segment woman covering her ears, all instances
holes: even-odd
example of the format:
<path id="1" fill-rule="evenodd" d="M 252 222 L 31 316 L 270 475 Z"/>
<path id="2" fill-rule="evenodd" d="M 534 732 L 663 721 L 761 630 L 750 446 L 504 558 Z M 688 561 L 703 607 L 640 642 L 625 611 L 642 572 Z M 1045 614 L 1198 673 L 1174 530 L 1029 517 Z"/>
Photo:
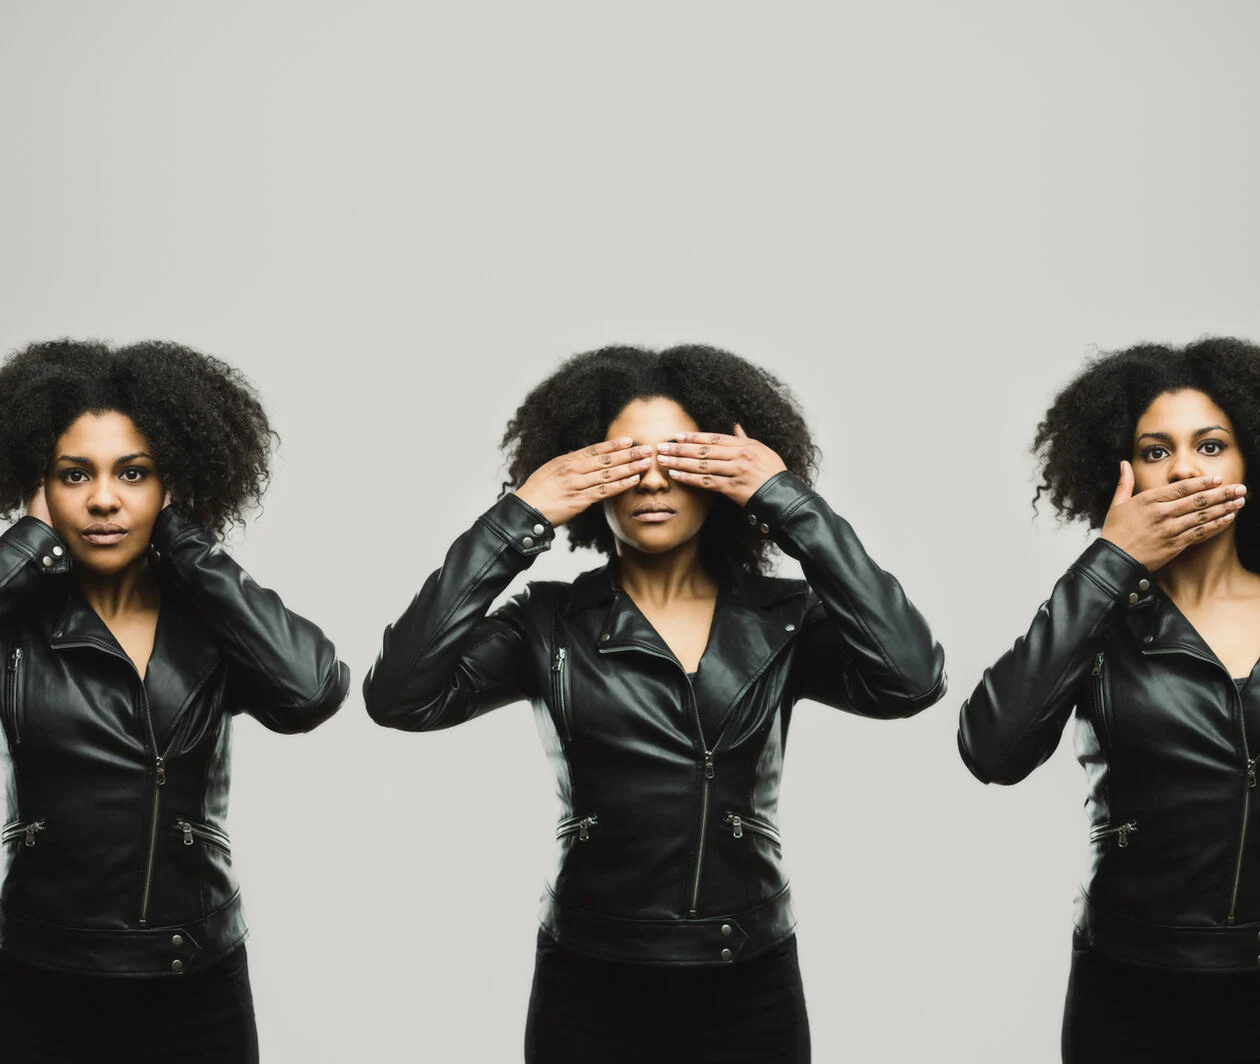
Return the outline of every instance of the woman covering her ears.
<path id="1" fill-rule="evenodd" d="M 364 686 L 367 710 L 379 724 L 414 732 L 450 727 L 512 702 L 529 701 L 555 772 L 560 814 L 555 830 L 556 868 L 544 900 L 526 1037 L 525 1060 L 555 1064 L 660 1060 L 798 1062 L 809 1060 L 809 1032 L 797 960 L 790 892 L 781 857 L 777 805 L 785 737 L 794 705 L 808 699 L 880 719 L 910 716 L 941 698 L 945 685 L 941 650 L 896 580 L 869 558 L 850 526 L 808 484 L 814 450 L 804 419 L 784 387 L 768 373 L 722 350 L 692 345 L 659 352 L 617 346 L 572 357 L 527 396 L 504 433 L 511 489 L 458 538 L 402 617 L 386 631 L 382 651 Z M 571 583 L 535 582 L 494 612 L 492 602 L 552 544 L 558 527 L 567 526 L 571 546 L 593 546 L 609 560 Z M 773 546 L 800 562 L 804 580 L 766 575 Z"/>
<path id="2" fill-rule="evenodd" d="M 1078 903 L 1062 1042 L 1066 1062 L 1254 1062 L 1260 1052 L 1260 811 L 1256 781 L 1260 742 L 1260 525 L 1247 501 L 1247 482 L 1260 460 L 1260 348 L 1236 339 L 1208 339 L 1182 348 L 1142 345 L 1097 358 L 1058 394 L 1037 431 L 1036 443 L 1051 504 L 1061 515 L 1086 522 L 1100 534 L 1060 579 L 1023 637 L 990 668 L 962 709 L 959 745 L 968 768 L 984 782 L 1016 784 L 1052 754 L 1074 710 L 1076 753 L 1086 772 L 1090 860 Z"/>
<path id="3" fill-rule="evenodd" d="M 226 364 L 172 343 L 142 343 L 116 350 L 97 343 L 62 341 L 32 345 L 0 365 L 0 511 L 26 513 L 0 539 L 0 715 L 9 764 L 0 915 L 0 1024 L 7 1064 L 112 1060 L 242 1063 L 259 1059 L 245 948 L 246 927 L 226 829 L 232 716 L 243 711 L 278 732 L 305 732 L 331 716 L 347 694 L 349 674 L 323 633 L 253 581 L 223 549 L 217 537 L 259 497 L 266 483 L 272 433 L 252 388 Z"/>

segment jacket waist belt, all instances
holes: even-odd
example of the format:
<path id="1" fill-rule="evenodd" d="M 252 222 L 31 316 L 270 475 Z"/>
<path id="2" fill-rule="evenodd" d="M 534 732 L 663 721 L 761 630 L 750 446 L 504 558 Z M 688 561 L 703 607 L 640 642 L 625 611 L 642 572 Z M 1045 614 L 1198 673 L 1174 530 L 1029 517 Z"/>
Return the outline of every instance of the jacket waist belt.
<path id="1" fill-rule="evenodd" d="M 722 965 L 750 959 L 780 943 L 792 933 L 796 923 L 790 901 L 790 888 L 785 887 L 780 893 L 755 908 L 728 915 L 690 919 L 644 920 L 606 916 L 561 904 L 549 889 L 544 898 L 540 921 L 545 930 L 565 946 L 583 954 L 626 963 L 673 965 Z"/>
<path id="2" fill-rule="evenodd" d="M 227 904 L 197 920 L 176 925 L 138 929 L 114 930 L 74 928 L 45 923 L 0 907 L 0 948 L 25 964 L 62 971 L 96 975 L 149 977 L 182 975 L 204 968 L 242 943 L 248 934 L 239 892 Z"/>
<path id="3" fill-rule="evenodd" d="M 1192 927 L 1150 924 L 1103 912 L 1087 898 L 1079 895 L 1076 901 L 1075 923 L 1078 934 L 1089 947 L 1116 960 L 1164 968 L 1248 971 L 1260 971 L 1260 924 Z"/>

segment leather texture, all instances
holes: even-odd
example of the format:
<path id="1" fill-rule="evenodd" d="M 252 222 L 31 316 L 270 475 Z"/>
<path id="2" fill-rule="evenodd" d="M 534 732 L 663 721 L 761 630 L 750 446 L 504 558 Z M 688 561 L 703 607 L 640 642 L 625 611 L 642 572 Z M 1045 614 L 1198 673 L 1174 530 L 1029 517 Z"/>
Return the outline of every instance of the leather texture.
<path id="1" fill-rule="evenodd" d="M 1260 725 L 1260 685 L 1252 680 L 1240 694 L 1228 672 L 1144 566 L 1105 539 L 1093 542 L 1058 582 L 1025 635 L 987 671 L 960 712 L 959 749 L 971 772 L 983 781 L 1013 785 L 1051 756 L 1075 710 L 1075 748 L 1087 778 L 1090 858 L 1076 907 L 1076 927 L 1087 944 L 1119 960 L 1172 968 L 1256 971 L 1260 957 L 1260 843 L 1254 759 L 1260 750 L 1249 750 L 1246 721 Z"/>
<path id="2" fill-rule="evenodd" d="M 144 680 L 68 575 L 70 554 L 50 526 L 26 516 L 0 538 L 0 651 L 5 662 L 0 700 L 7 764 L 9 822 L 3 830 L 4 879 L 0 892 L 0 947 L 26 963 L 59 970 L 112 975 L 175 975 L 202 968 L 244 941 L 246 930 L 226 832 L 232 716 L 247 711 L 274 732 L 306 732 L 332 715 L 346 697 L 350 677 L 330 642 L 316 626 L 287 610 L 274 592 L 259 587 L 205 529 L 168 508 L 158 517 L 152 540 L 162 592 L 155 642 Z"/>
<path id="3" fill-rule="evenodd" d="M 806 580 L 748 577 L 721 589 L 707 646 L 694 682 L 616 581 L 615 564 L 589 572 L 571 583 L 535 582 L 490 614 L 491 605 L 555 538 L 549 522 L 512 493 L 501 499 L 459 538 L 400 619 L 385 631 L 383 650 L 363 686 L 368 713 L 382 725 L 416 732 L 450 727 L 512 702 L 529 700 L 554 770 L 559 807 L 555 869 L 543 899 L 542 925 L 562 943 L 585 954 L 635 963 L 722 964 L 755 956 L 790 935 L 794 923 L 776 823 L 784 744 L 793 706 L 802 698 L 878 718 L 908 717 L 940 699 L 946 687 L 942 651 L 894 578 L 871 561 L 850 526 L 798 477 L 784 471 L 771 478 L 750 500 L 745 515 L 802 565 Z M 705 730 L 701 720 L 724 722 Z"/>

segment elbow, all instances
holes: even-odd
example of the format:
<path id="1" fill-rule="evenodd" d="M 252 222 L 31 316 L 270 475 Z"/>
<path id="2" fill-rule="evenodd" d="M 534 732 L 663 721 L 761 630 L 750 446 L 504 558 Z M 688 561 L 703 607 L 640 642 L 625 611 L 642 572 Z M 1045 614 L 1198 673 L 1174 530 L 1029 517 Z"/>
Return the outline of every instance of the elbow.
<path id="1" fill-rule="evenodd" d="M 1035 766 L 1027 766 L 1001 751 L 997 743 L 978 741 L 973 730 L 969 729 L 964 715 L 957 734 L 957 744 L 960 757 L 969 772 L 982 783 L 1008 786 L 1016 784 L 1026 778 Z"/>
<path id="2" fill-rule="evenodd" d="M 344 703 L 350 689 L 350 673 L 346 664 L 334 659 L 332 666 L 324 675 L 321 684 L 312 686 L 313 694 L 297 703 L 273 711 L 260 719 L 270 730 L 284 734 L 299 734 L 311 731 L 331 718 Z"/>
<path id="3" fill-rule="evenodd" d="M 889 719 L 906 719 L 914 716 L 940 701 L 947 691 L 948 683 L 943 652 L 939 645 L 934 645 L 931 654 L 924 657 L 917 668 L 912 670 L 905 676 L 904 693 L 887 699 L 884 704 L 886 711 L 884 715 Z"/>

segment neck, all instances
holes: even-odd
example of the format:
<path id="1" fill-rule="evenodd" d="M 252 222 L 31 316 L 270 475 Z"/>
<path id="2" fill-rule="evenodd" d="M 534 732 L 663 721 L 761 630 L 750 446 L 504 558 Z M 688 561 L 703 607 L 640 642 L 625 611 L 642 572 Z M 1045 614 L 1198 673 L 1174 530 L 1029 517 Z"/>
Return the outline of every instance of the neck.
<path id="1" fill-rule="evenodd" d="M 134 563 L 119 572 L 105 575 L 93 573 L 81 567 L 74 568 L 77 584 L 85 600 L 101 618 L 107 621 L 130 613 L 155 608 L 159 599 L 159 588 L 155 573 L 143 555 Z"/>
<path id="2" fill-rule="evenodd" d="M 1211 599 L 1228 596 L 1238 590 L 1242 581 L 1249 579 L 1251 575 L 1242 565 L 1238 557 L 1234 532 L 1232 527 L 1228 533 L 1219 535 L 1207 542 L 1187 549 L 1158 571 L 1157 581 L 1174 601 L 1192 606 Z"/>
<path id="3" fill-rule="evenodd" d="M 689 542 L 663 554 L 646 554 L 624 544 L 618 543 L 619 582 L 634 601 L 664 606 L 679 598 L 709 597 L 716 593 L 717 583 L 700 565 L 698 536 Z"/>

